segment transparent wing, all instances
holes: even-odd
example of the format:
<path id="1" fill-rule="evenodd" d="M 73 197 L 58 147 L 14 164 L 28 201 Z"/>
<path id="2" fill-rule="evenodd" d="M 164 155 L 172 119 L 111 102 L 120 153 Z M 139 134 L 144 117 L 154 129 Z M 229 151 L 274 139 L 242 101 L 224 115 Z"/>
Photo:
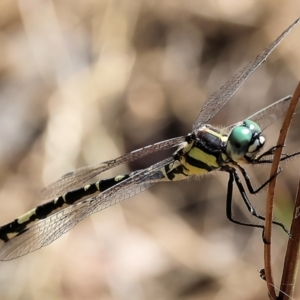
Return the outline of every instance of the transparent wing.
<path id="1" fill-rule="evenodd" d="M 184 136 L 175 138 L 160 142 L 138 149 L 120 157 L 115 159 L 81 168 L 75 170 L 64 175 L 56 181 L 50 184 L 41 191 L 40 197 L 45 200 L 53 199 L 64 194 L 69 191 L 80 187 L 86 182 L 101 173 L 117 166 L 137 159 L 154 152 L 162 150 L 166 150 L 177 146 L 184 141 Z"/>
<path id="2" fill-rule="evenodd" d="M 146 169 L 136 172 L 133 176 L 109 189 L 95 196 L 70 206 L 44 219 L 32 224 L 23 232 L 7 241 L 0 244 L 0 260 L 10 260 L 29 253 L 49 244 L 74 227 L 79 222 L 92 214 L 97 212 L 138 194 L 147 189 L 160 180 L 165 177 L 162 168 L 172 162 L 174 158 L 168 158 Z"/>
<path id="3" fill-rule="evenodd" d="M 289 105 L 292 98 L 292 96 L 288 96 L 268 106 L 254 114 L 246 118 L 255 122 L 259 125 L 262 131 L 272 124 L 274 122 L 279 118 L 285 115 Z M 230 132 L 239 122 L 225 128 L 226 132 Z"/>
<path id="4" fill-rule="evenodd" d="M 217 91 L 211 95 L 205 103 L 200 112 L 193 125 L 193 131 L 199 128 L 203 124 L 207 123 L 227 102 L 238 90 L 242 85 L 254 72 L 266 59 L 269 55 L 278 45 L 285 37 L 294 27 L 299 21 L 298 19 L 288 28 L 275 40 L 264 50 L 252 61 L 243 69 Z"/>

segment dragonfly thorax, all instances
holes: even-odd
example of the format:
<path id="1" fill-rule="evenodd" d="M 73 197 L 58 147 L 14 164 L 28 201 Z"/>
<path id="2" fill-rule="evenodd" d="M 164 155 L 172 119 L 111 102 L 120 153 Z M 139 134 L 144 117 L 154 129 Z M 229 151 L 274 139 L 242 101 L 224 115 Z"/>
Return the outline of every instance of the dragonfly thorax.
<path id="1" fill-rule="evenodd" d="M 232 160 L 237 162 L 242 160 L 251 161 L 255 158 L 258 153 L 263 146 L 265 142 L 265 138 L 262 134 L 260 127 L 254 122 L 250 120 L 246 120 L 233 128 L 229 135 L 226 147 L 226 153 Z"/>
<path id="2" fill-rule="evenodd" d="M 225 152 L 225 148 L 228 136 L 218 129 L 206 124 L 204 124 L 199 128 L 186 136 L 185 141 L 177 151 L 173 155 L 174 160 L 179 162 L 183 170 L 184 176 L 197 175 L 201 175 L 221 168 L 225 164 L 227 164 L 230 160 Z M 175 178 L 178 178 L 177 174 Z"/>

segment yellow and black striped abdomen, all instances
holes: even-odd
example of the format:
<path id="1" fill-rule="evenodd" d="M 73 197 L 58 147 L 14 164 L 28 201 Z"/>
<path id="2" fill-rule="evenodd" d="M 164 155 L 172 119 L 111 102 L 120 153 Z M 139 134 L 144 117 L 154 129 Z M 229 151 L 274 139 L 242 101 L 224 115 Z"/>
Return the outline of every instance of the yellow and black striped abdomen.
<path id="1" fill-rule="evenodd" d="M 120 182 L 125 180 L 131 175 L 135 172 L 128 174 L 124 175 L 120 175 L 112 178 L 101 180 L 78 189 L 70 191 L 63 195 L 58 197 L 55 199 L 44 204 L 40 205 L 14 220 L 13 222 L 7 224 L 0 227 L 0 240 L 6 242 L 15 236 L 19 235 L 25 231 L 33 224 L 38 221 L 46 218 L 61 210 L 82 200 L 87 197 L 89 197 L 104 191 L 114 186 Z"/>

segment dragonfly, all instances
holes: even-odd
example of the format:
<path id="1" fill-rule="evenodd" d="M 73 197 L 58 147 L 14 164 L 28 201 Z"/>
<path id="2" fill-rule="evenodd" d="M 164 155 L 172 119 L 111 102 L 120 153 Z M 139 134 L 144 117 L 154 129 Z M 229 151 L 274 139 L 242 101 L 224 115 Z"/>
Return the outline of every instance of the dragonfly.
<path id="1" fill-rule="evenodd" d="M 266 59 L 269 55 L 290 32 L 300 20 L 300 17 L 292 24 L 251 62 L 207 99 L 196 119 L 189 134 L 156 143 L 136 150 L 112 160 L 80 168 L 66 174 L 42 190 L 42 198 L 52 200 L 38 206 L 7 224 L 0 227 L 0 260 L 10 260 L 27 254 L 51 243 L 90 215 L 139 194 L 158 182 L 183 180 L 192 177 L 201 176 L 213 171 L 220 171 L 227 172 L 229 176 L 226 201 L 226 215 L 229 220 L 240 225 L 263 228 L 263 225 L 247 223 L 234 219 L 232 211 L 232 200 L 234 184 L 249 211 L 254 217 L 264 220 L 264 217 L 256 212 L 249 199 L 239 173 L 244 179 L 249 194 L 256 194 L 271 181 L 272 177 L 255 190 L 243 165 L 254 165 L 271 163 L 276 146 L 260 154 L 266 140 L 262 132 L 277 119 L 285 114 L 292 96 L 287 96 L 252 115 L 245 120 L 222 129 L 212 126 L 209 122 Z M 115 167 L 133 161 L 154 152 L 170 149 L 178 147 L 172 156 L 156 163 L 147 168 L 88 184 L 86 183 L 98 174 Z M 281 161 L 300 154 L 298 152 L 288 155 L 283 153 Z M 273 223 L 280 226 L 288 232 L 282 223 L 273 220 Z"/>

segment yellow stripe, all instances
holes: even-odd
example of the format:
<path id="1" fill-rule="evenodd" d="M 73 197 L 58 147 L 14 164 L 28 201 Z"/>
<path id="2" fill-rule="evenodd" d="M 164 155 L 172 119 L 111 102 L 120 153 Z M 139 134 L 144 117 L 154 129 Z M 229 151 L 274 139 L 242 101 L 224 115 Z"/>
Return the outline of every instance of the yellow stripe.
<path id="1" fill-rule="evenodd" d="M 7 237 L 9 240 L 15 237 L 18 233 L 16 232 L 12 233 L 8 233 L 7 236 Z"/>
<path id="2" fill-rule="evenodd" d="M 121 180 L 126 176 L 123 175 L 119 175 L 117 176 L 113 179 L 117 182 Z"/>
<path id="3" fill-rule="evenodd" d="M 35 214 L 36 210 L 37 209 L 32 209 L 32 210 L 19 217 L 17 220 L 18 223 L 21 224 L 30 220 L 30 217 Z"/>
<path id="4" fill-rule="evenodd" d="M 200 148 L 193 147 L 188 154 L 191 157 L 206 164 L 206 165 L 210 166 L 214 168 L 218 168 L 219 166 L 214 155 L 208 154 L 205 152 L 199 149 Z"/>
<path id="5" fill-rule="evenodd" d="M 91 187 L 90 183 L 89 185 L 84 186 L 84 190 L 86 191 Z"/>
<path id="6" fill-rule="evenodd" d="M 186 172 L 188 176 L 195 175 L 203 175 L 209 172 L 207 170 L 192 166 L 193 165 L 188 164 L 185 160 L 185 158 L 182 162 L 183 166 L 189 170 Z M 182 179 L 184 179 L 183 177 Z M 176 176 L 177 178 L 177 175 Z"/>

